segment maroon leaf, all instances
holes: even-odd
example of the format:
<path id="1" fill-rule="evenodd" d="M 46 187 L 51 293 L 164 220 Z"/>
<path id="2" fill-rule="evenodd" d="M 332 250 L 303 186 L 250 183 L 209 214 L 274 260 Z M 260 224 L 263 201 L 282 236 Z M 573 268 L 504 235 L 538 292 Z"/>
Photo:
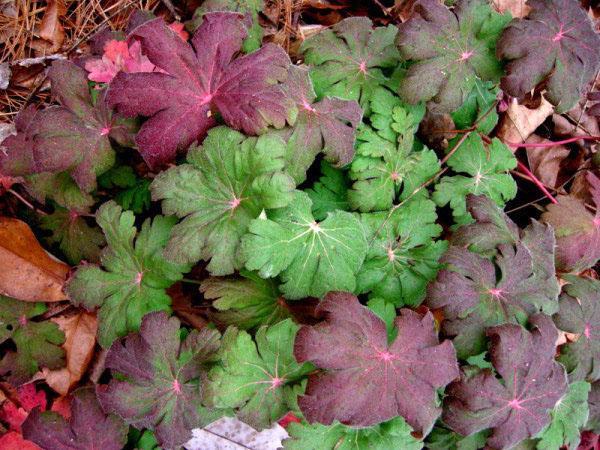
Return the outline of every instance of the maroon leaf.
<path id="1" fill-rule="evenodd" d="M 502 381 L 497 378 L 491 370 L 484 369 L 469 377 L 464 374 L 459 381 L 454 382 L 448 387 L 442 420 L 457 432 L 466 436 L 485 429 L 493 430 L 487 442 L 490 447 L 500 449 L 510 448 L 521 440 L 534 436 L 550 422 L 549 412 L 567 391 L 567 378 L 564 368 L 554 360 L 555 344 L 558 334 L 549 316 L 538 314 L 531 317 L 532 330 L 528 331 L 519 325 L 507 324 L 488 329 L 487 334 L 491 340 L 490 351 L 491 362 Z"/>
<path id="2" fill-rule="evenodd" d="M 542 216 L 543 220 L 553 226 L 557 240 L 556 257 L 556 265 L 560 270 L 579 272 L 594 265 L 600 257 L 600 180 L 590 171 L 587 176 L 593 201 L 597 208 L 595 215 L 590 212 L 582 200 L 571 195 L 558 197 L 558 204 L 548 204 L 547 211 Z"/>
<path id="3" fill-rule="evenodd" d="M 34 442 L 44 449 L 61 450 L 121 450 L 126 443 L 128 428 L 122 420 L 116 416 L 104 414 L 99 405 L 93 390 L 89 388 L 82 388 L 74 393 L 71 405 L 71 416 L 68 422 L 59 414 L 55 412 L 41 412 L 37 409 L 33 410 L 22 426 L 23 436 L 27 439 Z"/>
<path id="4" fill-rule="evenodd" d="M 289 155 L 290 161 L 289 165 L 297 181 L 303 181 L 305 177 L 305 172 L 312 163 L 315 157 L 319 152 L 323 151 L 328 161 L 340 166 L 348 164 L 354 156 L 354 146 L 356 129 L 362 118 L 362 110 L 357 102 L 327 97 L 318 102 L 314 103 L 316 96 L 307 70 L 292 65 L 286 84 L 286 90 L 298 108 L 298 116 L 287 146 L 292 149 Z"/>
<path id="5" fill-rule="evenodd" d="M 570 0 L 530 0 L 526 3 L 532 10 L 525 19 L 514 19 L 504 31 L 497 45 L 498 56 L 509 60 L 507 67 L 508 75 L 501 80 L 501 87 L 510 95 L 521 98 L 547 76 L 548 78 L 546 98 L 556 106 L 557 112 L 564 113 L 576 104 L 588 82 L 593 79 L 600 65 L 600 36 L 594 31 L 592 23 L 578 1 Z"/>
<path id="6" fill-rule="evenodd" d="M 214 359 L 219 346 L 219 334 L 217 330 L 206 328 L 191 331 L 184 341 L 180 341 L 180 322 L 176 317 L 169 318 L 165 312 L 153 312 L 144 316 L 139 333 L 130 335 L 115 342 L 106 356 L 106 367 L 121 375 L 112 379 L 108 385 L 99 386 L 97 390 L 99 400 L 104 410 L 116 413 L 129 424 L 139 429 L 148 428 L 153 430 L 160 445 L 169 448 L 180 446 L 191 437 L 191 429 L 204 426 L 218 418 L 218 414 L 201 406 L 202 394 L 199 379 L 207 363 Z"/>
<path id="7" fill-rule="evenodd" d="M 177 151 L 185 149 L 193 142 L 204 137 L 208 129 L 216 124 L 212 111 L 218 111 L 228 125 L 249 134 L 260 134 L 270 125 L 280 128 L 294 119 L 294 106 L 285 94 L 280 83 L 286 79 L 290 61 L 285 51 L 277 45 L 268 44 L 252 54 L 236 57 L 247 33 L 242 15 L 234 13 L 208 13 L 191 41 L 192 47 L 185 42 L 159 18 L 145 23 L 135 29 L 129 37 L 140 40 L 145 55 L 157 66 L 168 73 L 119 73 L 110 85 L 108 97 L 110 103 L 127 116 L 143 115 L 151 117 L 142 127 L 136 138 L 141 154 L 149 165 L 157 166 L 173 159 Z"/>
<path id="8" fill-rule="evenodd" d="M 68 171 L 83 191 L 90 192 L 96 187 L 96 176 L 101 174 L 114 164 L 114 152 L 111 147 L 109 136 L 121 142 L 125 139 L 124 126 L 108 109 L 102 95 L 94 107 L 88 88 L 86 73 L 83 69 L 68 61 L 55 61 L 48 75 L 52 84 L 52 94 L 63 106 L 53 106 L 37 112 L 32 106 L 20 113 L 16 120 L 17 135 L 9 137 L 2 142 L 3 152 L 0 152 L 0 173 L 12 176 L 22 176 L 45 172 L 57 172 Z"/>
<path id="9" fill-rule="evenodd" d="M 336 419 L 345 424 L 355 426 L 370 426 L 400 415 L 418 432 L 428 433 L 441 411 L 437 406 L 436 389 L 443 387 L 459 375 L 454 348 L 449 341 L 439 343 L 434 327 L 433 316 L 429 313 L 423 316 L 409 309 L 402 309 L 395 321 L 398 332 L 396 339 L 388 345 L 385 322 L 360 303 L 355 295 L 339 292 L 328 294 L 318 306 L 317 311 L 325 314 L 325 321 L 313 326 L 302 326 L 296 337 L 294 353 L 299 362 L 310 361 L 322 370 L 318 375 L 310 375 L 305 396 L 299 398 L 299 406 L 308 421 L 330 424 Z"/>

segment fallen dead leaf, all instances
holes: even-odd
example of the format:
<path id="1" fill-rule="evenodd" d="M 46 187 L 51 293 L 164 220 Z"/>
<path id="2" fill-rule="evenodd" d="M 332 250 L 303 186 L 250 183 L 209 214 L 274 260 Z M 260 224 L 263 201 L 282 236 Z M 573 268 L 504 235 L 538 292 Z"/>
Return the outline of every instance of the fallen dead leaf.
<path id="1" fill-rule="evenodd" d="M 55 370 L 44 369 L 45 379 L 48 385 L 58 393 L 62 395 L 67 395 L 69 391 L 82 377 L 86 371 L 91 361 L 93 355 L 98 325 L 96 314 L 83 311 L 70 317 L 62 316 L 50 319 L 56 323 L 65 335 L 65 341 L 63 345 L 66 355 L 67 366 L 61 369 Z"/>
<path id="2" fill-rule="evenodd" d="M 183 447 L 188 450 L 276 450 L 282 447 L 282 441 L 289 436 L 283 427 L 276 423 L 270 429 L 265 429 L 259 432 L 248 425 L 235 418 L 229 417 L 223 417 L 202 429 L 198 428 L 192 430 L 193 437 Z"/>
<path id="3" fill-rule="evenodd" d="M 12 218 L 0 217 L 0 294 L 24 301 L 40 301 L 53 302 L 68 299 L 62 290 L 70 267 L 47 253 L 38 242 L 28 225 L 22 221 Z"/>
<path id="4" fill-rule="evenodd" d="M 526 148 L 526 152 L 530 169 L 534 174 L 545 186 L 553 188 L 557 186 L 562 162 L 570 153 L 569 149 L 561 145 L 557 145 L 552 147 L 539 148 Z M 550 141 L 534 134 L 527 139 L 526 143 L 545 143 Z"/>
<path id="5" fill-rule="evenodd" d="M 520 105 L 516 99 L 512 99 L 505 114 L 502 117 L 497 135 L 500 139 L 506 143 L 522 143 L 544 122 L 546 118 L 552 114 L 554 108 L 546 99 L 542 97 L 540 105 L 535 109 L 531 109 L 524 105 Z"/>
<path id="6" fill-rule="evenodd" d="M 65 38 L 65 32 L 60 20 L 67 12 L 64 0 L 47 0 L 47 6 L 40 25 L 36 32 L 40 39 L 36 39 L 31 43 L 31 47 L 35 50 L 37 55 L 44 55 L 57 52 L 61 48 Z"/>
<path id="7" fill-rule="evenodd" d="M 526 0 L 493 0 L 492 3 L 494 7 L 497 11 L 501 13 L 510 12 L 513 18 L 522 18 L 529 14 L 528 13 L 532 9 L 526 4 Z"/>

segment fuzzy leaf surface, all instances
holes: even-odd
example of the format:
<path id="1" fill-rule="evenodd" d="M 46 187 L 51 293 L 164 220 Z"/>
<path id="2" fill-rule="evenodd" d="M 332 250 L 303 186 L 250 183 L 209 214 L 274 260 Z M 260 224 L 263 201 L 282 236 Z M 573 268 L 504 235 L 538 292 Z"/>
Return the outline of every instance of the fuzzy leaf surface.
<path id="1" fill-rule="evenodd" d="M 589 413 L 588 408 L 588 394 L 590 390 L 590 384 L 583 381 L 579 381 L 569 385 L 567 393 L 558 402 L 551 413 L 552 419 L 551 423 L 543 432 L 540 436 L 540 440 L 537 444 L 536 448 L 540 450 L 552 450 L 560 448 L 565 444 L 569 448 L 578 448 L 581 430 L 587 422 Z"/>
<path id="2" fill-rule="evenodd" d="M 113 165 L 115 156 L 108 137 L 119 139 L 124 132 L 124 125 L 111 113 L 102 94 L 94 106 L 89 90 L 85 71 L 71 62 L 64 60 L 54 61 L 48 75 L 52 86 L 52 95 L 60 102 L 61 106 L 52 106 L 37 112 L 33 107 L 24 110 L 16 120 L 17 134 L 9 137 L 1 143 L 5 151 L 0 154 L 0 172 L 6 175 L 22 176 L 47 172 L 68 172 L 84 192 L 89 192 L 96 188 L 96 176 L 102 174 Z"/>
<path id="3" fill-rule="evenodd" d="M 371 426 L 400 415 L 417 432 L 428 433 L 441 411 L 437 406 L 437 389 L 444 387 L 459 375 L 455 351 L 450 341 L 439 342 L 434 327 L 433 317 L 429 312 L 424 316 L 404 308 L 394 322 L 398 332 L 396 339 L 388 345 L 386 326 L 384 321 L 367 308 L 360 304 L 356 296 L 348 293 L 329 293 L 317 308 L 317 312 L 324 314 L 325 320 L 314 326 L 302 326 L 296 337 L 294 353 L 298 362 L 311 361 L 321 371 L 310 375 L 305 395 L 299 398 L 298 403 L 303 414 L 310 423 L 317 422 L 328 425 L 337 420 L 344 424 L 359 427 Z"/>
<path id="4" fill-rule="evenodd" d="M 442 231 L 441 226 L 435 223 L 437 216 L 434 203 L 427 199 L 416 199 L 407 203 L 395 211 L 387 222 L 384 222 L 388 214 L 383 212 L 362 214 L 361 219 L 367 231 L 367 239 L 370 244 L 366 259 L 357 276 L 357 293 L 370 293 L 369 297 L 380 297 L 398 306 L 417 305 L 424 299 L 427 283 L 434 279 L 440 266 L 438 261 L 447 248 L 446 241 L 433 241 Z"/>
<path id="5" fill-rule="evenodd" d="M 294 108 L 282 89 L 281 82 L 286 80 L 290 59 L 282 48 L 270 43 L 250 55 L 236 57 L 247 34 L 242 14 L 218 12 L 206 14 L 201 25 L 191 40 L 191 45 L 185 42 L 159 18 L 145 23 L 134 30 L 130 37 L 140 41 L 144 52 L 151 62 L 167 73 L 119 73 L 112 82 L 108 94 L 109 103 L 127 116 L 141 115 L 149 117 L 136 136 L 136 142 L 145 161 L 151 166 L 159 166 L 174 159 L 178 150 L 184 150 L 195 141 L 203 138 L 216 123 L 213 112 L 218 112 L 227 125 L 250 134 L 257 134 L 265 131 L 270 124 L 278 128 L 294 120 Z"/>
<path id="6" fill-rule="evenodd" d="M 576 341 L 570 342 L 561 347 L 561 355 L 559 360 L 563 363 L 569 372 L 570 379 L 575 381 L 582 380 L 593 382 L 600 379 L 600 282 L 592 279 L 581 278 L 571 275 L 564 275 L 564 279 L 568 284 L 563 287 L 563 293 L 560 298 L 558 312 L 554 317 L 557 327 L 565 332 L 579 335 Z"/>
<path id="7" fill-rule="evenodd" d="M 20 301 L 5 297 L 0 295 L 0 344 L 10 339 L 16 347 L 16 352 L 8 351 L 0 361 L 0 373 L 10 382 L 18 385 L 24 383 L 41 368 L 57 369 L 65 365 L 65 353 L 61 346 L 65 339 L 64 334 L 55 323 L 48 321 L 35 322 L 30 320 L 42 314 L 47 310 L 45 304 Z"/>
<path id="8" fill-rule="evenodd" d="M 400 81 L 399 92 L 401 97 L 409 103 L 428 101 L 430 110 L 441 113 L 454 111 L 460 107 L 471 93 L 479 81 L 498 81 L 502 73 L 502 67 L 495 55 L 495 45 L 505 24 L 510 20 L 510 16 L 497 14 L 484 0 L 459 0 L 452 10 L 434 0 L 420 0 L 414 7 L 415 14 L 408 20 L 400 24 L 396 44 L 403 59 L 412 61 L 405 77 Z"/>
<path id="9" fill-rule="evenodd" d="M 272 423 L 280 419 L 294 407 L 296 396 L 304 391 L 302 383 L 304 376 L 314 368 L 310 363 L 298 364 L 293 355 L 294 339 L 299 327 L 290 318 L 271 326 L 263 326 L 258 329 L 254 341 L 247 332 L 231 327 L 225 332 L 219 355 L 220 363 L 210 371 L 206 391 L 207 404 L 221 408 L 236 408 L 238 418 L 258 430 L 270 427 Z"/>
<path id="10" fill-rule="evenodd" d="M 304 56 L 305 63 L 311 67 L 311 76 L 318 99 L 327 96 L 359 101 L 362 107 L 366 109 L 373 91 L 387 81 L 384 71 L 396 67 L 399 62 L 399 54 L 393 43 L 398 30 L 392 25 L 374 28 L 370 19 L 366 17 L 352 17 L 345 19 L 331 27 L 305 40 L 300 49 Z"/>
<path id="11" fill-rule="evenodd" d="M 309 195 L 312 202 L 312 210 L 316 220 L 322 220 L 326 218 L 329 213 L 333 213 L 337 210 L 348 211 L 350 207 L 347 199 L 349 186 L 343 171 L 335 168 L 325 161 L 321 161 L 321 177 L 315 182 L 311 188 L 303 190 Z"/>
<path id="12" fill-rule="evenodd" d="M 554 281 L 555 288 L 551 289 L 539 275 L 532 252 L 520 241 L 515 245 L 504 245 L 500 246 L 498 255 L 493 262 L 461 247 L 451 246 L 440 262 L 447 266 L 438 273 L 436 281 L 428 287 L 426 305 L 431 308 L 442 308 L 444 315 L 443 329 L 445 334 L 452 337 L 460 358 L 472 356 L 485 350 L 485 327 L 507 323 L 516 323 L 525 324 L 529 315 L 539 312 L 552 314 L 558 311 L 558 287 Z M 544 254 L 551 266 L 553 256 L 553 237 L 551 228 L 544 228 L 540 245 L 544 245 Z"/>
<path id="13" fill-rule="evenodd" d="M 579 3 L 569 0 L 534 0 L 527 3 L 531 10 L 526 18 L 513 20 L 504 31 L 498 43 L 498 56 L 509 61 L 507 68 L 507 76 L 503 77 L 501 84 L 502 89 L 512 96 L 521 98 L 547 77 L 546 97 L 556 108 L 556 112 L 563 113 L 572 108 L 581 97 L 588 82 L 592 80 L 600 66 L 600 37 L 594 29 L 591 21 Z"/>
<path id="14" fill-rule="evenodd" d="M 339 290 L 353 291 L 356 286 L 356 274 L 360 268 L 367 252 L 367 243 L 364 231 L 358 219 L 351 214 L 343 211 L 336 211 L 320 222 L 316 222 L 311 211 L 312 204 L 307 194 L 303 192 L 296 192 L 294 199 L 288 207 L 273 211 L 268 217 L 259 217 L 250 223 L 248 234 L 242 239 L 241 256 L 247 269 L 257 271 L 262 278 L 270 278 L 280 275 L 283 282 L 280 288 L 286 298 L 297 299 L 310 296 L 321 297 L 330 291 Z"/>
<path id="15" fill-rule="evenodd" d="M 297 182 L 302 182 L 306 177 L 306 171 L 310 166 L 318 153 L 323 152 L 327 161 L 339 167 L 346 165 L 351 161 L 354 155 L 354 147 L 356 130 L 362 119 L 362 110 L 356 101 L 326 97 L 317 102 L 315 93 L 307 70 L 292 65 L 285 85 L 286 91 L 295 104 L 298 110 L 297 118 L 293 128 L 284 134 L 290 134 L 287 140 L 287 169 Z"/>
<path id="16" fill-rule="evenodd" d="M 52 214 L 42 217 L 40 221 L 42 228 L 51 232 L 51 236 L 47 239 L 50 244 L 57 244 L 60 249 L 66 256 L 69 262 L 73 264 L 78 264 L 83 260 L 94 263 L 99 261 L 101 249 L 105 243 L 104 237 L 101 231 L 96 227 L 90 226 L 80 214 L 87 211 L 70 210 L 57 206 Z"/>
<path id="17" fill-rule="evenodd" d="M 97 388 L 98 398 L 104 410 L 119 415 L 129 424 L 139 429 L 147 428 L 153 430 L 160 445 L 169 448 L 181 445 L 191 437 L 191 429 L 204 426 L 216 419 L 215 413 L 201 406 L 202 390 L 199 377 L 207 370 L 207 364 L 214 361 L 219 347 L 219 333 L 206 327 L 200 331 L 192 330 L 182 342 L 180 338 L 180 322 L 176 317 L 169 318 L 165 312 L 155 312 L 144 316 L 139 333 L 132 334 L 115 342 L 111 347 L 106 358 L 106 368 L 120 375 L 119 379 L 114 376 L 108 385 L 102 385 Z"/>
<path id="18" fill-rule="evenodd" d="M 388 421 L 369 428 L 360 429 L 348 427 L 337 422 L 330 425 L 298 423 L 289 424 L 288 431 L 291 437 L 284 441 L 284 450 L 387 450 L 391 449 L 416 450 L 423 448 L 423 443 L 411 435 L 412 429 L 403 418 L 397 417 Z"/>
<path id="19" fill-rule="evenodd" d="M 558 334 L 556 329 L 550 318 L 542 314 L 536 314 L 529 319 L 533 329 L 529 331 L 519 325 L 507 324 L 489 328 L 486 335 L 490 338 L 490 357 L 495 370 L 501 379 L 497 378 L 491 370 L 483 368 L 468 378 L 464 373 L 459 381 L 452 383 L 447 390 L 442 420 L 455 431 L 465 436 L 487 429 L 493 431 L 486 442 L 491 448 L 507 449 L 527 438 L 533 437 L 551 422 L 550 412 L 567 391 L 567 378 L 564 368 L 554 360 L 555 344 Z"/>
<path id="20" fill-rule="evenodd" d="M 121 450 L 126 443 L 128 427 L 119 417 L 111 414 L 105 414 L 100 407 L 93 389 L 83 388 L 76 391 L 71 402 L 71 416 L 68 421 L 55 411 L 40 412 L 38 408 L 32 411 L 23 425 L 23 434 L 26 439 L 34 442 L 44 449 L 63 450 Z"/>
<path id="21" fill-rule="evenodd" d="M 457 174 L 453 176 L 446 176 L 437 184 L 432 199 L 440 206 L 450 205 L 455 223 L 461 225 L 472 221 L 466 209 L 466 195 L 471 194 L 479 195 L 483 194 L 489 197 L 499 206 L 504 206 L 505 202 L 514 198 L 517 193 L 517 185 L 508 171 L 516 167 L 517 162 L 512 152 L 498 139 L 493 139 L 491 145 L 486 147 L 478 134 L 471 134 L 447 161 L 448 166 Z"/>
<path id="22" fill-rule="evenodd" d="M 556 264 L 559 269 L 566 271 L 579 272 L 594 265 L 600 258 L 600 207 L 594 215 L 586 207 L 583 201 L 572 196 L 558 196 L 558 204 L 551 204 L 547 206 L 547 210 L 542 216 L 542 220 L 552 225 L 555 231 L 557 242 L 557 249 Z M 587 175 L 587 180 L 590 185 L 590 191 L 593 201 L 596 206 L 600 205 L 600 179 L 590 172 Z"/>
<path id="23" fill-rule="evenodd" d="M 348 194 L 349 201 L 352 207 L 363 212 L 388 210 L 397 198 L 404 199 L 439 170 L 439 163 L 435 152 L 426 148 L 414 151 L 414 136 L 424 112 L 422 108 L 405 106 L 384 90 L 377 90 L 371 103 L 373 112 L 371 116 L 372 127 L 364 125 L 357 136 L 357 154 L 351 165 L 349 175 L 354 182 Z"/>
<path id="24" fill-rule="evenodd" d="M 218 312 L 212 314 L 217 320 L 226 324 L 235 326 L 243 330 L 251 330 L 263 325 L 272 325 L 290 316 L 290 312 L 286 307 L 285 301 L 281 296 L 275 280 L 261 278 L 252 272 L 241 270 L 240 275 L 244 278 L 227 278 L 211 277 L 203 280 L 200 289 L 206 299 L 214 300 L 212 305 Z"/>
<path id="25" fill-rule="evenodd" d="M 116 338 L 138 330 L 143 316 L 150 311 L 170 311 L 171 299 L 164 290 L 182 278 L 182 273 L 189 271 L 190 266 L 167 261 L 163 256 L 164 249 L 175 221 L 173 217 L 156 216 L 153 220 L 147 218 L 138 234 L 134 224 L 135 216 L 131 211 L 124 211 L 113 200 L 101 206 L 96 214 L 96 219 L 104 233 L 108 245 L 101 254 L 101 265 L 81 265 L 67 284 L 67 290 L 73 303 L 84 307 L 89 310 L 99 308 L 99 322 L 98 341 L 104 347 L 109 347 Z"/>
<path id="26" fill-rule="evenodd" d="M 210 261 L 207 268 L 213 275 L 226 275 L 241 267 L 235 256 L 241 237 L 246 233 L 252 220 L 257 218 L 263 209 L 282 208 L 292 201 L 295 181 L 283 171 L 285 163 L 285 144 L 281 138 L 273 134 L 246 138 L 243 134 L 226 127 L 219 127 L 210 131 L 202 146 L 192 148 L 188 154 L 188 163 L 170 169 L 159 174 L 152 183 L 151 189 L 153 200 L 162 200 L 163 213 L 175 215 L 183 220 L 174 227 L 165 252 L 168 259 L 181 263 L 194 263 L 201 259 Z"/>

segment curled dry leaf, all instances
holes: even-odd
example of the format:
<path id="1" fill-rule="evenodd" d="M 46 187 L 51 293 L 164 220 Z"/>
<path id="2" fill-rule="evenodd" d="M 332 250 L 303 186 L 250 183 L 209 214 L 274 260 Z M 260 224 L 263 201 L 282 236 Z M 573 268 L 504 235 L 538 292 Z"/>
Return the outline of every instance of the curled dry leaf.
<path id="1" fill-rule="evenodd" d="M 62 290 L 69 269 L 67 265 L 46 253 L 27 224 L 19 220 L 5 217 L 0 217 L 0 278 L 0 294 L 26 301 L 39 301 L 54 302 L 68 299 Z"/>
<path id="2" fill-rule="evenodd" d="M 62 316 L 51 319 L 56 323 L 65 334 L 66 339 L 63 347 L 66 352 L 67 367 L 56 370 L 44 370 L 45 379 L 49 386 L 61 395 L 66 395 L 69 391 L 83 376 L 92 358 L 96 341 L 96 333 L 98 328 L 98 324 L 96 314 L 83 311 L 70 317 Z"/>
<path id="3" fill-rule="evenodd" d="M 505 114 L 501 120 L 497 135 L 504 143 L 520 143 L 525 141 L 545 120 L 549 116 L 553 113 L 554 108 L 546 99 L 542 97 L 541 103 L 536 109 L 531 109 L 524 105 L 520 105 L 516 98 L 511 101 Z"/>
<path id="4" fill-rule="evenodd" d="M 35 50 L 37 55 L 43 55 L 59 51 L 65 39 L 65 32 L 60 19 L 65 15 L 67 11 L 64 0 L 48 0 L 42 21 L 35 33 L 41 38 L 35 40 L 31 43 L 31 47 Z"/>
<path id="5" fill-rule="evenodd" d="M 496 11 L 501 13 L 510 12 L 513 18 L 521 18 L 526 17 L 530 10 L 531 10 L 530 6 L 526 2 L 526 0 L 492 0 L 492 5 Z"/>

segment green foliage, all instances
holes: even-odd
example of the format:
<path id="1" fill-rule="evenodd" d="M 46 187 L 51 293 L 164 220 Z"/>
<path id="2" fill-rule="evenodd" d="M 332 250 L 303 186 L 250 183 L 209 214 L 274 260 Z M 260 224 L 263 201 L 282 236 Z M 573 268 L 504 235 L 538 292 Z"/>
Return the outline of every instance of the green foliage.
<path id="1" fill-rule="evenodd" d="M 254 342 L 250 334 L 230 326 L 225 333 L 219 354 L 220 364 L 209 372 L 209 383 L 206 389 L 206 400 L 209 405 L 221 408 L 237 408 L 237 415 L 243 421 L 258 429 L 269 428 L 272 423 L 282 418 L 289 410 L 294 408 L 296 396 L 304 391 L 303 379 L 314 367 L 309 363 L 300 364 L 296 362 L 293 353 L 294 338 L 299 327 L 289 319 L 268 327 L 264 325 L 258 329 Z"/>
<path id="2" fill-rule="evenodd" d="M 305 190 L 312 202 L 312 211 L 316 220 L 322 220 L 326 218 L 329 213 L 333 213 L 337 210 L 348 211 L 350 208 L 348 201 L 348 191 L 349 185 L 344 172 L 333 167 L 325 161 L 321 161 L 321 177 L 313 184 L 312 188 Z"/>
<path id="3" fill-rule="evenodd" d="M 310 296 L 321 297 L 330 291 L 353 291 L 356 286 L 356 274 L 360 268 L 367 252 L 367 243 L 364 231 L 358 219 L 352 214 L 341 211 L 336 211 L 320 222 L 315 221 L 312 211 L 312 202 L 306 193 L 297 191 L 292 202 L 288 207 L 273 211 L 268 216 L 262 215 L 250 223 L 248 234 L 242 238 L 241 255 L 247 269 L 257 271 L 262 278 L 269 278 L 281 275 L 282 280 L 281 291 L 288 299 L 296 299 Z"/>
<path id="4" fill-rule="evenodd" d="M 466 195 L 471 194 L 484 194 L 493 200 L 498 206 L 503 207 L 506 201 L 510 200 L 516 196 L 517 190 L 516 183 L 508 171 L 516 167 L 517 162 L 511 151 L 501 142 L 497 139 L 493 139 L 490 145 L 486 147 L 480 137 L 476 134 L 470 134 L 458 149 L 447 161 L 448 165 L 457 175 L 443 177 L 436 186 L 432 199 L 440 206 L 450 205 L 454 216 L 455 224 L 460 225 L 473 221 L 466 209 Z M 450 148 L 457 144 L 459 137 L 450 143 Z"/>
<path id="5" fill-rule="evenodd" d="M 23 383 L 44 367 L 51 369 L 58 369 L 64 365 L 64 351 L 60 346 L 64 341 L 64 334 L 55 323 L 48 321 L 38 322 L 31 320 L 44 313 L 47 309 L 44 303 L 33 303 L 16 300 L 0 295 L 0 344 L 10 339 L 16 347 L 16 352 L 8 351 L 0 361 L 0 374 L 6 377 L 11 382 L 17 384 Z"/>
<path id="6" fill-rule="evenodd" d="M 241 267 L 236 258 L 236 252 L 241 238 L 247 231 L 252 220 L 257 218 L 263 209 L 280 208 L 286 206 L 293 198 L 294 180 L 283 171 L 284 165 L 285 144 L 280 137 L 266 134 L 258 138 L 248 137 L 227 127 L 212 128 L 202 146 L 190 149 L 187 158 L 188 163 L 174 167 L 158 174 L 151 186 L 153 200 L 161 200 L 164 214 L 174 214 L 183 220 L 173 228 L 165 253 L 170 260 L 180 263 L 194 263 L 201 259 L 210 260 L 207 269 L 214 275 L 226 275 Z"/>
<path id="7" fill-rule="evenodd" d="M 182 273 L 187 272 L 191 266 L 167 261 L 162 255 L 176 218 L 160 216 L 145 221 L 136 237 L 135 216 L 131 211 L 123 211 L 121 207 L 112 201 L 101 206 L 96 215 L 96 220 L 104 232 L 107 243 L 107 247 L 102 254 L 101 265 L 84 265 L 79 267 L 66 287 L 72 302 L 91 310 L 99 307 L 99 324 L 98 341 L 104 347 L 108 347 L 116 338 L 139 329 L 142 318 L 146 313 L 154 311 L 170 311 L 171 299 L 164 290 L 183 277 Z"/>
<path id="8" fill-rule="evenodd" d="M 354 428 L 348 427 L 338 422 L 328 426 L 317 423 L 313 424 L 301 423 L 291 423 L 288 429 L 290 438 L 284 442 L 284 449 L 289 450 L 387 450 L 391 449 L 416 450 L 423 448 L 423 443 L 411 435 L 412 428 L 401 417 L 397 417 L 388 421 L 372 427 L 364 428 Z"/>

